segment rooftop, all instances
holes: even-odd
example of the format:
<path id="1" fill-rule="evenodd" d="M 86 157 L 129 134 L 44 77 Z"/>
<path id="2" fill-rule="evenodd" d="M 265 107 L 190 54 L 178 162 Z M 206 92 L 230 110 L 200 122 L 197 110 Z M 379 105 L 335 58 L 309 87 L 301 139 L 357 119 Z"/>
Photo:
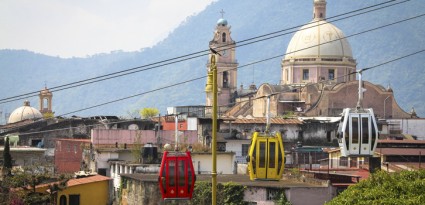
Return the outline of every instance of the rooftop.
<path id="1" fill-rule="evenodd" d="M 224 183 L 231 182 L 245 186 L 266 187 L 280 188 L 301 187 L 324 187 L 324 185 L 309 183 L 283 179 L 280 181 L 251 181 L 247 175 L 230 175 L 217 175 L 217 183 Z M 121 176 L 141 181 L 158 182 L 158 174 L 143 174 L 137 173 L 135 174 L 121 174 Z M 197 181 L 211 181 L 211 175 L 196 175 Z"/>

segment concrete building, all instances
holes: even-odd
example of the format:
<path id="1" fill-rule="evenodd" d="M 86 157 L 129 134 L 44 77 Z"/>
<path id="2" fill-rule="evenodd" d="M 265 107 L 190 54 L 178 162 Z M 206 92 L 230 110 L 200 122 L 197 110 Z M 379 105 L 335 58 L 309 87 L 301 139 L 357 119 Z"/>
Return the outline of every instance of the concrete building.
<path id="1" fill-rule="evenodd" d="M 302 205 L 307 204 L 316 205 L 323 204 L 333 198 L 336 194 L 336 189 L 328 184 L 328 181 L 324 180 L 314 180 L 304 179 L 304 182 L 290 179 L 286 179 L 279 181 L 250 181 L 248 176 L 242 175 L 219 175 L 217 177 L 217 182 L 220 183 L 232 182 L 239 185 L 246 186 L 243 200 L 248 203 L 253 204 L 273 205 L 276 193 L 284 192 L 288 200 L 294 205 Z M 124 174 L 122 177 L 123 186 L 121 203 L 131 205 L 131 204 L 148 205 L 167 204 L 167 202 L 163 201 L 160 194 L 157 181 L 158 175 L 138 174 Z M 205 181 L 209 182 L 211 180 L 209 175 L 197 175 L 197 181 Z M 180 201 L 179 204 L 189 204 L 189 201 Z"/>

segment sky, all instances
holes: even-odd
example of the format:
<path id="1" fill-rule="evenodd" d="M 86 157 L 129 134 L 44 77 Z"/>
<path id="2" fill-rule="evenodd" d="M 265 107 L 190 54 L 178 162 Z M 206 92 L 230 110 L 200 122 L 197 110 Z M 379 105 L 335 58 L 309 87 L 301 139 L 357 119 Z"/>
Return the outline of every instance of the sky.
<path id="1" fill-rule="evenodd" d="M 152 46 L 167 37 L 170 32 L 184 21 L 187 17 L 200 12 L 215 0 L 126 0 L 122 1 L 114 0 L 0 0 L 0 49 L 23 49 L 52 56 L 57 56 L 65 58 L 76 57 L 84 57 L 100 53 L 107 53 L 118 50 L 127 51 L 135 51 Z"/>

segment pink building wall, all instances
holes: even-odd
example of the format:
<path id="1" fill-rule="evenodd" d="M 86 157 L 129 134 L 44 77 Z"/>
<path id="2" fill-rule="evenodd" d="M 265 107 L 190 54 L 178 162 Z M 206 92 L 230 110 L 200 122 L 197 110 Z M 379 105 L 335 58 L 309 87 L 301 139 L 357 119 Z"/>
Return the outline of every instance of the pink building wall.
<path id="1" fill-rule="evenodd" d="M 105 129 L 93 129 L 91 133 L 91 141 L 93 145 L 115 145 L 116 141 L 119 144 L 126 144 L 130 145 L 136 143 L 140 139 L 140 144 L 145 144 L 150 143 L 157 144 L 156 131 L 150 130 L 127 130 Z M 197 131 L 180 131 L 181 135 L 179 137 L 179 143 L 192 144 L 198 141 Z M 169 143 L 174 145 L 175 139 L 175 131 L 171 131 L 161 130 L 159 134 L 160 136 L 160 143 L 163 144 Z"/>

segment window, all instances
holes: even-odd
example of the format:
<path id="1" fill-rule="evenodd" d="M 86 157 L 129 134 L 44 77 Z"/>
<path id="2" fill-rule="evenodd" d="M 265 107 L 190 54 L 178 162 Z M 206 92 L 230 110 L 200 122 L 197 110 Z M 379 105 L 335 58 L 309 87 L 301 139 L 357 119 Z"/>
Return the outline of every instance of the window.
<path id="1" fill-rule="evenodd" d="M 358 130 L 359 122 L 358 123 L 359 118 L 357 117 L 353 117 L 352 120 L 352 144 L 358 144 L 359 142 L 359 134 Z"/>
<path id="2" fill-rule="evenodd" d="M 309 78 L 309 70 L 307 69 L 303 69 L 303 80 L 308 80 Z"/>
<path id="3" fill-rule="evenodd" d="M 362 144 L 368 144 L 369 142 L 369 118 L 367 117 L 363 117 L 361 118 L 362 120 Z"/>
<path id="4" fill-rule="evenodd" d="M 269 157 L 268 161 L 269 165 L 269 168 L 275 168 L 275 159 L 276 147 L 276 143 L 274 142 L 269 142 Z"/>
<path id="5" fill-rule="evenodd" d="M 225 71 L 223 73 L 223 86 L 224 88 L 228 88 L 229 87 L 228 82 L 228 73 L 229 72 Z"/>
<path id="6" fill-rule="evenodd" d="M 259 156 L 260 160 L 259 158 L 259 167 L 261 168 L 265 168 L 266 158 L 265 160 L 266 156 L 266 146 L 265 142 L 260 142 L 259 151 L 260 151 Z"/>
<path id="7" fill-rule="evenodd" d="M 346 166 L 344 167 L 348 166 L 348 157 L 340 157 L 340 166 Z"/>
<path id="8" fill-rule="evenodd" d="M 61 195 L 60 198 L 59 202 L 60 200 L 59 204 L 62 205 L 67 205 L 67 199 L 65 195 Z"/>
<path id="9" fill-rule="evenodd" d="M 289 80 L 288 69 L 285 69 L 285 76 L 287 82 Z"/>
<path id="10" fill-rule="evenodd" d="M 335 70 L 333 69 L 329 69 L 328 72 L 328 79 L 330 80 L 334 80 L 335 76 Z"/>
<path id="11" fill-rule="evenodd" d="M 247 156 L 248 154 L 250 144 L 242 144 L 242 151 L 241 155 L 243 156 Z"/>
<path id="12" fill-rule="evenodd" d="M 267 194 L 267 200 L 270 201 L 274 201 L 279 194 L 280 194 L 280 190 L 276 189 L 268 189 L 266 190 Z"/>
<path id="13" fill-rule="evenodd" d="M 43 110 L 50 108 L 49 107 L 49 102 L 47 98 L 44 98 L 43 101 L 43 105 L 44 105 L 42 109 Z"/>
<path id="14" fill-rule="evenodd" d="M 69 195 L 69 204 L 72 205 L 80 205 L 80 195 Z"/>
<path id="15" fill-rule="evenodd" d="M 226 42 L 226 33 L 222 33 L 222 42 Z"/>

